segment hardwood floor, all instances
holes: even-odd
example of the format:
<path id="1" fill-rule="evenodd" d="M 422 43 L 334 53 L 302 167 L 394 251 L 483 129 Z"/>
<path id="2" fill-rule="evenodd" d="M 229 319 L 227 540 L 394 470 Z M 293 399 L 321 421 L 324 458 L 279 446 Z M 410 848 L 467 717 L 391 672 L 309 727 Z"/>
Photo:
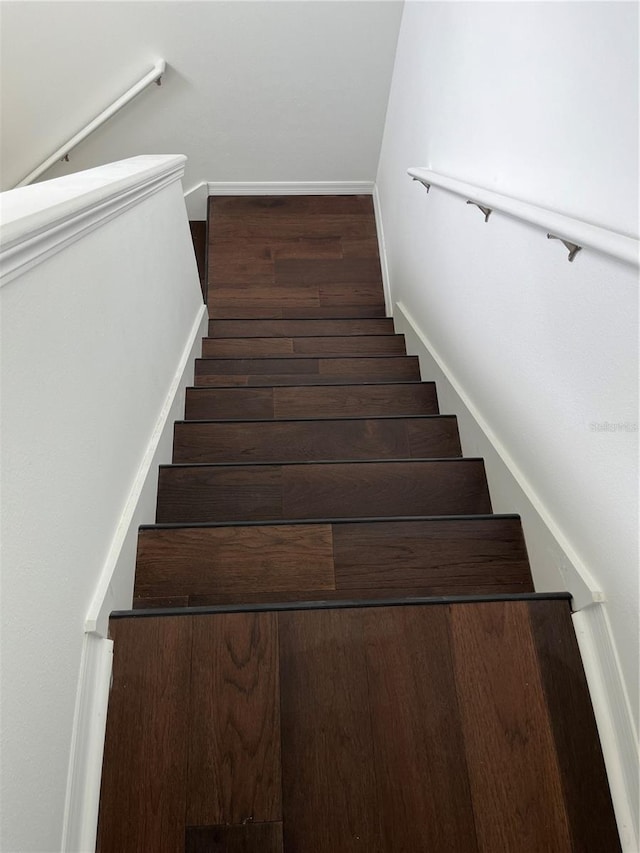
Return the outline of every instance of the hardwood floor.
<path id="1" fill-rule="evenodd" d="M 118 772 L 104 774 L 99 851 L 245 850 L 323 853 L 421 851 L 593 851 L 599 853 L 619 850 L 601 757 L 592 747 L 580 752 L 578 761 L 568 760 L 567 735 L 577 747 L 593 737 L 593 724 L 574 734 L 556 724 L 547 701 L 548 684 L 562 681 L 563 701 L 583 708 L 586 686 L 575 642 L 569 642 L 560 658 L 545 652 L 548 624 L 572 640 L 568 601 L 539 598 L 529 601 L 229 613 L 112 619 L 112 632 L 118 649 L 108 725 L 109 759 Z M 586 797 L 593 808 L 576 810 L 575 792 L 584 789 L 584 774 L 597 785 Z M 153 796 L 153 813 L 143 807 L 144 796 Z"/>
<path id="2" fill-rule="evenodd" d="M 185 419 L 175 424 L 172 464 L 159 466 L 156 522 L 139 530 L 133 610 L 111 615 L 114 667 L 108 713 L 97 853 L 609 853 L 621 850 L 606 775 L 566 594 L 536 594 L 519 516 L 493 514 L 483 460 L 463 456 L 456 418 L 440 410 L 434 383 L 421 380 L 419 365 L 386 313 L 371 196 L 277 197 L 210 199 L 206 275 L 210 324 L 185 402 Z M 195 236 L 202 257 L 204 229 Z"/>

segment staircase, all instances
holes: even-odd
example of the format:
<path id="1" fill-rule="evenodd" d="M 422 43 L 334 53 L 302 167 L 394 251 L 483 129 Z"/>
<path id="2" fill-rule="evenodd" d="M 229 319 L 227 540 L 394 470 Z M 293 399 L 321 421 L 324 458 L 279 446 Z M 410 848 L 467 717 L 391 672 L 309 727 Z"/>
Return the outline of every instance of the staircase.
<path id="1" fill-rule="evenodd" d="M 99 853 L 240 853 L 441 853 L 535 853 L 610 853 L 620 848 L 602 756 L 572 624 L 568 594 L 535 594 L 519 517 L 493 514 L 482 460 L 463 457 L 455 418 L 439 412 L 435 386 L 420 379 L 419 367 L 385 313 L 373 211 L 370 197 L 215 198 L 210 200 L 208 260 L 209 331 L 186 399 L 185 420 L 175 424 L 173 462 L 159 471 L 157 523 L 140 529 L 133 610 L 111 614 L 115 659 L 107 726 L 98 839 Z"/>

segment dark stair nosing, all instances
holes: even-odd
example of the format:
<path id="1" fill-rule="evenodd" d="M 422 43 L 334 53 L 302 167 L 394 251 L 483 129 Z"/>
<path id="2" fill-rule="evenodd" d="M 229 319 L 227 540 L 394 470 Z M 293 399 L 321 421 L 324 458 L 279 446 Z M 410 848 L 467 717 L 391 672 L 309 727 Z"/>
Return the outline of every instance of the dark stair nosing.
<path id="1" fill-rule="evenodd" d="M 392 378 L 387 380 L 381 379 L 376 379 L 370 380 L 364 379 L 358 382 L 349 382 L 341 383 L 333 382 L 315 386 L 306 384 L 272 383 L 268 385 L 214 385 L 188 386 L 185 390 L 198 392 L 211 390 L 246 391 L 253 391 L 279 387 L 288 388 L 306 388 L 313 387 L 324 388 L 339 387 L 343 388 L 352 386 L 357 387 L 375 385 L 394 385 L 398 384 L 407 385 L 436 385 L 435 381 L 431 380 L 416 380 L 394 379 Z"/>
<path id="2" fill-rule="evenodd" d="M 187 425 L 212 423 L 230 425 L 236 423 L 242 423 L 255 424 L 262 423 L 283 425 L 289 423 L 301 422 L 305 423 L 314 422 L 343 423 L 351 421 L 390 420 L 430 420 L 457 419 L 457 415 L 449 414 L 410 414 L 406 415 L 400 414 L 376 415 L 355 416 L 351 415 L 341 418 L 332 416 L 314 417 L 289 417 L 277 419 L 269 418 L 233 418 L 225 419 L 215 418 L 174 420 L 174 425 Z"/>
<path id="3" fill-rule="evenodd" d="M 260 462 L 223 462 L 163 463 L 158 466 L 162 469 L 202 467 L 244 467 L 298 465 L 356 465 L 410 463 L 437 463 L 441 462 L 450 463 L 479 462 L 484 464 L 484 457 L 408 457 L 388 459 L 344 460 L 337 459 L 323 460 L 280 461 Z"/>
<path id="4" fill-rule="evenodd" d="M 315 316 L 303 317 L 215 317 L 209 317 L 209 320 L 220 322 L 226 321 L 237 322 L 266 321 L 275 321 L 285 320 L 302 321 L 306 320 L 321 321 L 352 320 L 360 321 L 365 320 L 393 319 L 392 315 L 382 317 L 374 315 L 371 316 L 349 316 L 319 317 Z"/>
<path id="5" fill-rule="evenodd" d="M 231 355 L 199 356 L 195 361 L 205 361 L 216 360 L 221 361 L 280 360 L 286 359 L 287 361 L 306 360 L 322 360 L 356 358 L 362 359 L 369 358 L 373 359 L 390 358 L 417 358 L 406 353 L 395 353 L 391 352 L 374 354 L 370 353 L 347 353 L 336 355 L 325 355 L 323 354 L 313 355 L 302 353 L 284 354 L 270 354 L 265 356 L 255 355 Z M 213 340 L 224 340 L 218 338 Z"/>
<path id="6" fill-rule="evenodd" d="M 528 592 L 526 593 L 512 593 L 476 595 L 457 595 L 377 599 L 359 599 L 298 601 L 259 603 L 166 608 L 144 608 L 110 612 L 110 619 L 205 615 L 246 612 L 367 608 L 391 606 L 425 606 L 519 601 L 560 600 L 572 601 L 572 595 L 568 592 Z"/>
<path id="7" fill-rule="evenodd" d="M 521 520 L 521 516 L 516 513 L 501 514 L 497 513 L 483 513 L 485 514 L 453 515 L 385 516 L 347 518 L 343 517 L 300 519 L 287 519 L 251 520 L 243 521 L 151 523 L 139 525 L 138 530 L 175 529 L 264 526 L 313 525 L 370 523 L 430 521 L 458 521 L 505 520 L 509 519 Z"/>
<path id="8" fill-rule="evenodd" d="M 364 332 L 366 333 L 340 335 L 340 334 L 314 334 L 306 336 L 297 334 L 277 335 L 260 334 L 258 335 L 235 335 L 231 337 L 226 337 L 214 335 L 208 335 L 202 336 L 201 340 L 210 340 L 224 342 L 247 339 L 250 340 L 260 339 L 271 340 L 293 339 L 300 338 L 305 339 L 318 337 L 321 338 L 350 338 L 373 337 L 389 338 L 390 337 L 404 337 L 404 333 L 394 332 L 380 333 L 372 333 Z M 382 319 L 380 318 L 371 318 L 374 319 Z"/>

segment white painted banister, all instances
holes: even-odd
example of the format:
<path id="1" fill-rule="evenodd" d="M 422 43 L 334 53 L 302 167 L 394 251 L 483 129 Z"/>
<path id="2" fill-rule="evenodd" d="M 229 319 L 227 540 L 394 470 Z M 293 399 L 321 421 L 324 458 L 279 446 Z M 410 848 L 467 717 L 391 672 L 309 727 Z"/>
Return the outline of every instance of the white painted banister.
<path id="1" fill-rule="evenodd" d="M 161 59 L 156 62 L 152 69 L 142 78 L 70 139 L 56 150 L 55 152 L 17 184 L 16 188 L 22 187 L 31 183 L 57 162 L 65 158 L 71 150 L 107 121 L 145 89 L 152 84 L 159 81 L 165 71 L 166 65 L 165 60 Z"/>
<path id="2" fill-rule="evenodd" d="M 553 236 L 582 248 L 589 247 L 637 267 L 640 262 L 640 243 L 637 239 L 548 209 L 434 172 L 424 168 L 413 167 L 408 169 L 409 176 L 427 187 L 436 186 L 456 194 L 473 203 L 480 205 L 493 211 L 498 211 L 541 228 Z"/>

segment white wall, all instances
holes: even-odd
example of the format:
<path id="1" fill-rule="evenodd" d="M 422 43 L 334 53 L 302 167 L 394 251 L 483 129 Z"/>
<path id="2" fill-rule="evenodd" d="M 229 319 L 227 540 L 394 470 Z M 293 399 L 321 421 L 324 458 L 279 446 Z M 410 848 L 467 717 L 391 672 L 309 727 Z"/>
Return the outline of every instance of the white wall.
<path id="1" fill-rule="evenodd" d="M 2 449 L 2 683 L 1 850 L 23 853 L 60 850 L 75 711 L 86 618 L 100 583 L 108 590 L 117 559 L 113 545 L 121 542 L 129 519 L 127 511 L 142 463 L 152 450 L 162 413 L 167 409 L 185 349 L 189 350 L 203 307 L 179 177 L 145 199 L 143 186 L 140 201 L 7 282 L 0 289 L 2 326 L 1 405 Z M 62 218 L 73 229 L 92 216 L 90 209 L 76 221 L 70 211 L 82 189 L 82 175 L 14 191 L 19 197 L 14 206 L 3 197 L 5 217 L 18 209 L 39 216 L 31 195 L 39 196 L 43 204 L 64 200 Z M 133 572 L 132 557 L 109 599 L 112 607 L 130 607 Z M 117 181 L 127 170 L 117 165 L 111 170 Z M 37 223 L 25 232 L 38 234 Z M 21 216 L 6 231 L 22 222 Z"/>
<path id="2" fill-rule="evenodd" d="M 630 3 L 407 3 L 403 16 L 378 174 L 378 186 L 393 299 L 402 303 L 421 334 L 475 410 L 574 558 L 571 565 L 553 565 L 554 554 L 547 552 L 546 578 L 555 585 L 590 574 L 606 597 L 606 608 L 633 712 L 638 710 L 638 432 L 638 281 L 635 269 L 586 249 L 569 265 L 564 248 L 538 230 L 496 213 L 486 225 L 480 212 L 459 198 L 434 187 L 429 194 L 405 175 L 407 167 L 420 166 L 629 234 L 638 234 L 638 6 Z M 607 422 L 628 425 L 614 432 L 596 427 Z"/>
<path id="3" fill-rule="evenodd" d="M 151 68 L 157 57 L 165 58 L 169 66 L 160 88 L 153 86 L 71 154 L 71 162 L 54 167 L 47 178 L 135 155 L 179 151 L 188 155 L 185 188 L 202 181 L 313 181 L 374 180 L 376 170 L 402 6 L 397 2 L 211 2 L 3 2 L 1 42 L 2 188 L 11 187 Z"/>

